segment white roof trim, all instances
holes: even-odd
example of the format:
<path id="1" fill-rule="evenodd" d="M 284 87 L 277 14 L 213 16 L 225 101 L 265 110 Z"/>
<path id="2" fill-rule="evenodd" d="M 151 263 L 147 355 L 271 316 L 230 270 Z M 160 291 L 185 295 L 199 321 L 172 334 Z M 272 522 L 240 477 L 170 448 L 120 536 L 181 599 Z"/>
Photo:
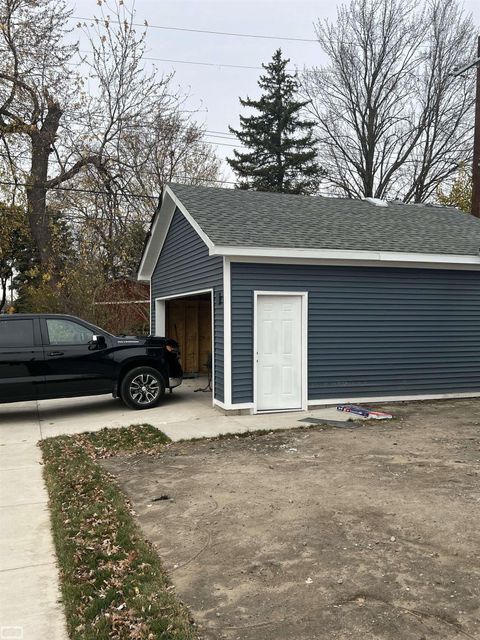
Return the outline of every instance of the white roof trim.
<path id="1" fill-rule="evenodd" d="M 426 262 L 402 261 L 395 261 L 381 262 L 377 260 L 329 259 L 324 258 L 320 259 L 304 258 L 260 257 L 230 256 L 231 262 L 263 264 L 304 265 L 341 266 L 374 267 L 374 268 L 385 267 L 394 268 L 431 269 L 480 271 L 480 264 L 474 264 Z"/>
<path id="2" fill-rule="evenodd" d="M 147 244 L 144 250 L 138 271 L 137 278 L 140 281 L 149 281 L 153 272 L 158 256 L 155 261 L 155 253 L 157 252 L 152 251 L 152 241 L 159 233 L 160 210 L 164 210 L 165 217 L 170 217 L 168 225 L 169 226 L 173 216 L 173 212 L 169 213 L 165 212 L 166 203 L 165 192 L 163 192 L 161 204 L 155 213 L 150 232 Z"/>
<path id="3" fill-rule="evenodd" d="M 258 247 L 234 247 L 217 245 L 210 250 L 210 255 L 222 255 L 235 257 L 276 258 L 307 260 L 336 260 L 360 262 L 367 261 L 376 263 L 381 262 L 411 263 L 450 264 L 480 265 L 480 256 L 452 254 L 430 254 L 383 251 L 340 250 L 294 248 Z"/>
<path id="4" fill-rule="evenodd" d="M 196 232 L 205 243 L 211 252 L 214 247 L 214 245 L 173 192 L 169 185 L 163 189 L 161 206 L 156 211 L 148 242 L 143 254 L 138 273 L 137 279 L 141 281 L 150 281 L 162 249 L 176 209 L 178 208 Z"/>

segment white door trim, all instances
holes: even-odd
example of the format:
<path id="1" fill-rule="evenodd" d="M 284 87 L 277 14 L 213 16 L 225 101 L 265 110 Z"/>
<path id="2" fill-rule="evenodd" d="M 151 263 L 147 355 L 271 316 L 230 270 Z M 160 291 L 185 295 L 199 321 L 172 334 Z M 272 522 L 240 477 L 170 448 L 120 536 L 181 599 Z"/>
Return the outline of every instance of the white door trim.
<path id="1" fill-rule="evenodd" d="M 232 333 L 231 294 L 231 266 L 229 257 L 223 257 L 223 293 L 224 315 L 224 324 L 223 328 L 224 342 L 224 403 L 227 408 L 231 408 L 232 402 L 232 356 L 231 352 L 232 348 L 232 344 L 231 337 Z"/>
<path id="2" fill-rule="evenodd" d="M 254 413 L 262 413 L 285 412 L 285 410 L 259 411 L 257 405 L 257 364 L 257 330 L 258 308 L 258 296 L 294 296 L 301 297 L 301 314 L 302 336 L 302 347 L 301 351 L 302 363 L 302 391 L 301 395 L 302 399 L 302 404 L 301 409 L 296 409 L 292 411 L 303 411 L 307 410 L 308 402 L 308 292 L 304 291 L 274 291 L 254 290 L 253 339 L 253 360 L 254 364 L 253 371 L 253 399 Z"/>
<path id="3" fill-rule="evenodd" d="M 212 342 L 211 346 L 212 352 L 212 406 L 214 405 L 215 385 L 215 377 L 214 373 L 215 369 L 215 316 L 214 291 L 213 287 L 208 289 L 199 290 L 178 294 L 155 298 L 155 335 L 157 336 L 164 337 L 166 330 L 166 301 L 201 294 L 209 293 L 211 297 L 211 328 Z"/>

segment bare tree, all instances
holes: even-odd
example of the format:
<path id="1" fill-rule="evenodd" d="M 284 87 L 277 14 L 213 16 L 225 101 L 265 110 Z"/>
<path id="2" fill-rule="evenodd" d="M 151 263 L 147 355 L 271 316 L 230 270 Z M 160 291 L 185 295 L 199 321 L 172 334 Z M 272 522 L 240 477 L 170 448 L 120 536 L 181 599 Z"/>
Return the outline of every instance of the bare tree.
<path id="1" fill-rule="evenodd" d="M 328 181 L 336 192 L 351 197 L 401 198 L 406 201 L 422 202 L 431 197 L 441 182 L 454 173 L 470 152 L 472 123 L 473 84 L 470 78 L 454 78 L 450 75 L 459 56 L 468 55 L 474 45 L 474 30 L 471 17 L 464 15 L 456 0 L 429 0 L 422 10 L 414 0 L 353 0 L 350 4 L 339 8 L 336 23 L 318 22 L 315 30 L 321 47 L 330 56 L 330 67 L 306 70 L 303 77 L 304 91 L 311 102 L 309 107 L 317 122 L 322 162 L 327 171 Z"/>
<path id="2" fill-rule="evenodd" d="M 101 3 L 101 18 L 79 26 L 87 33 L 92 53 L 85 61 L 96 84 L 96 91 L 89 103 L 85 119 L 104 160 L 104 172 L 89 168 L 81 177 L 78 183 L 84 191 L 79 198 L 77 194 L 68 194 L 68 211 L 87 223 L 89 230 L 94 232 L 96 240 L 92 245 L 92 250 L 100 260 L 106 277 L 115 279 L 132 275 L 138 265 L 146 228 L 156 207 L 162 186 L 169 181 L 196 183 L 215 180 L 219 173 L 219 162 L 211 147 L 203 142 L 204 131 L 192 118 L 192 114 L 184 110 L 185 96 L 173 89 L 172 76 L 160 77 L 155 68 L 145 72 L 143 61 L 145 34 L 136 34 L 133 23 L 134 17 L 124 4 L 117 4 L 115 21 L 108 18 L 106 3 Z"/>
<path id="3" fill-rule="evenodd" d="M 79 88 L 76 76 L 68 66 L 76 47 L 64 44 L 65 24 L 69 14 L 63 1 L 0 0 L 0 133 L 13 180 L 18 184 L 20 179 L 26 183 L 26 197 L 29 226 L 42 266 L 51 269 L 53 265 L 52 240 L 47 211 L 47 194 L 50 189 L 61 185 L 72 178 L 84 167 L 90 164 L 101 167 L 101 157 L 96 153 L 75 154 L 73 158 L 63 161 L 59 170 L 52 176 L 50 158 L 58 147 L 58 139 L 62 132 L 61 122 L 67 107 L 72 105 L 71 97 L 76 95 Z"/>
<path id="4" fill-rule="evenodd" d="M 194 184 L 208 184 L 219 179 L 220 163 L 212 147 L 203 141 L 204 130 L 191 119 L 191 115 L 180 111 L 166 112 L 157 108 L 152 112 L 150 121 L 147 126 L 134 128 L 124 142 L 122 158 L 124 158 L 125 170 L 129 175 L 133 185 L 148 193 L 171 181 Z"/>
<path id="5" fill-rule="evenodd" d="M 108 251 L 113 273 L 122 270 L 121 261 L 128 258 L 118 247 L 119 233 L 126 234 L 133 224 L 144 225 L 154 210 L 162 181 L 181 171 L 194 177 L 217 174 L 218 166 L 214 156 L 201 141 L 203 130 L 181 116 L 183 97 L 174 89 L 171 75 L 163 76 L 144 62 L 145 30 L 137 32 L 133 13 L 122 0 L 97 1 L 99 16 L 77 26 L 78 32 L 89 45 L 86 53 L 76 44 L 64 44 L 73 38 L 66 25 L 71 14 L 64 0 L 0 0 L 0 161 L 11 183 L 10 201 L 25 205 L 32 237 L 43 270 L 50 273 L 53 284 L 59 285 L 51 222 L 54 209 L 56 218 L 73 221 L 73 238 L 80 240 L 85 235 L 80 227 L 87 220 L 96 222 L 96 238 L 105 238 L 104 251 Z"/>
<path id="6" fill-rule="evenodd" d="M 85 191 L 62 194 L 62 199 L 80 232 L 79 241 L 83 242 L 89 237 L 87 244 L 93 258 L 100 260 L 106 278 L 130 277 L 134 274 L 139 261 L 146 230 L 156 207 L 162 186 L 171 181 L 193 184 L 210 184 L 219 178 L 219 162 L 210 145 L 202 142 L 203 130 L 177 112 L 136 126 L 127 126 L 120 142 L 118 161 L 109 164 L 110 178 L 94 172 L 86 172 L 76 184 Z"/>
<path id="7" fill-rule="evenodd" d="M 409 159 L 410 165 L 402 195 L 404 201 L 422 202 L 431 198 L 441 184 L 453 176 L 471 155 L 473 134 L 474 74 L 468 74 L 464 77 L 454 78 L 451 74 L 454 69 L 475 46 L 475 28 L 470 18 L 465 18 L 456 0 L 430 0 L 425 18 L 426 22 L 425 49 L 422 63 L 416 76 L 419 111 L 422 115 L 423 125 L 420 139 Z"/>

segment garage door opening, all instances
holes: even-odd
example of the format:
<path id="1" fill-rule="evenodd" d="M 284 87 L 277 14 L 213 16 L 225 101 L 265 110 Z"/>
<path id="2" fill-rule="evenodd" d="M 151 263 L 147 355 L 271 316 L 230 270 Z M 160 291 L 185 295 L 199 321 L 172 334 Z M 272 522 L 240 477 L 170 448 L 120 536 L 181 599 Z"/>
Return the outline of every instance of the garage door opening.
<path id="1" fill-rule="evenodd" d="M 182 365 L 185 377 L 210 376 L 212 367 L 212 300 L 211 293 L 210 292 L 162 300 L 157 300 L 156 306 L 157 316 L 157 324 L 156 331 L 157 335 L 164 335 L 177 341 L 180 348 Z"/>

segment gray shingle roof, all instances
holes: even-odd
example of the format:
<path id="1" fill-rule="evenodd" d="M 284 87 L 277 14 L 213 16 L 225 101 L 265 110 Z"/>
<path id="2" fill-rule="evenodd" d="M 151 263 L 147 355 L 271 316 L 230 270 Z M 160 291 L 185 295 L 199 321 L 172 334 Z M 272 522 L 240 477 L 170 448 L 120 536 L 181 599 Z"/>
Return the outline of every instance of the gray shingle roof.
<path id="1" fill-rule="evenodd" d="M 224 246 L 360 250 L 445 254 L 480 255 L 480 220 L 453 208 L 389 203 L 387 207 L 379 207 L 366 201 L 338 198 L 314 197 L 173 184 L 169 184 L 172 190 L 213 243 Z"/>

